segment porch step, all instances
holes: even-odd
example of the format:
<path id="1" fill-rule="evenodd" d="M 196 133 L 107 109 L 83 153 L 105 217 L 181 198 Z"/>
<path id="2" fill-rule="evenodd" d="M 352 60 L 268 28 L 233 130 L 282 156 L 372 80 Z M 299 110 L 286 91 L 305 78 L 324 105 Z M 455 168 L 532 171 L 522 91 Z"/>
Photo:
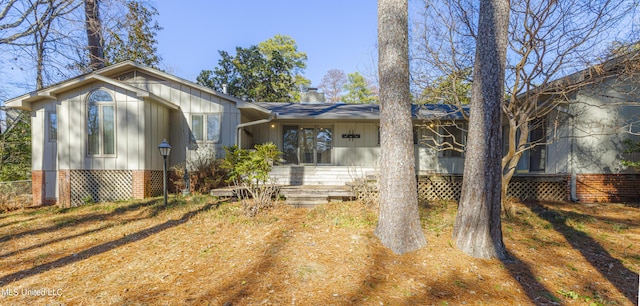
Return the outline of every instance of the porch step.
<path id="1" fill-rule="evenodd" d="M 285 199 L 285 203 L 297 207 L 306 208 L 310 208 L 327 203 L 331 201 L 341 201 L 347 199 L 351 199 L 355 197 L 355 194 L 350 187 L 343 185 L 337 186 L 288 186 L 280 188 L 280 193 Z"/>
<path id="2" fill-rule="evenodd" d="M 215 189 L 210 190 L 210 195 L 213 196 L 221 198 L 228 198 L 235 197 L 235 190 L 233 187 L 229 186 L 230 187 L 222 187 Z"/>
<path id="3" fill-rule="evenodd" d="M 358 167 L 336 166 L 275 166 L 270 173 L 270 177 L 276 184 L 297 186 L 304 185 L 310 185 L 314 186 L 321 185 L 333 186 L 344 185 L 358 177 L 366 176 L 374 172 L 373 167 Z"/>

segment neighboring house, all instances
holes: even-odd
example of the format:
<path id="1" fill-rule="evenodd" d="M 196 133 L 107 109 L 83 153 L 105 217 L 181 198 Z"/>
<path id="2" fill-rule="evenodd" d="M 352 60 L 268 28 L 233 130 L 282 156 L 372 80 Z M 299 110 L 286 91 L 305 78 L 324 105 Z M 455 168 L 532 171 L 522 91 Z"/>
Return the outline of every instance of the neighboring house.
<path id="1" fill-rule="evenodd" d="M 159 195 L 162 191 L 162 160 L 157 147 L 164 138 L 173 146 L 169 160 L 170 165 L 179 165 L 201 147 L 213 148 L 217 155 L 223 155 L 222 147 L 238 144 L 243 148 L 251 148 L 256 144 L 272 142 L 284 153 L 284 164 L 273 168 L 272 176 L 279 184 L 340 184 L 376 170 L 380 153 L 379 136 L 379 106 L 318 103 L 249 103 L 160 71 L 129 62 L 124 62 L 95 71 L 7 101 L 6 106 L 31 111 L 33 136 L 33 204 L 57 203 L 63 206 L 81 204 L 85 201 L 119 200 Z M 639 177 L 620 166 L 621 141 L 630 135 L 621 133 L 619 127 L 640 121 L 640 106 L 635 93 L 620 91 L 604 82 L 577 90 L 571 95 L 569 105 L 549 115 L 544 135 L 551 143 L 525 155 L 518 170 L 522 187 L 535 195 L 544 187 L 541 181 L 553 181 L 562 198 L 586 201 L 637 200 Z M 463 173 L 464 157 L 462 150 L 440 150 L 434 145 L 455 140 L 454 149 L 461 149 L 466 140 L 465 126 L 460 113 L 447 104 L 413 105 L 414 132 L 417 173 L 432 182 L 438 177 L 458 178 Z M 627 190 L 621 189 L 631 184 L 637 184 Z"/>

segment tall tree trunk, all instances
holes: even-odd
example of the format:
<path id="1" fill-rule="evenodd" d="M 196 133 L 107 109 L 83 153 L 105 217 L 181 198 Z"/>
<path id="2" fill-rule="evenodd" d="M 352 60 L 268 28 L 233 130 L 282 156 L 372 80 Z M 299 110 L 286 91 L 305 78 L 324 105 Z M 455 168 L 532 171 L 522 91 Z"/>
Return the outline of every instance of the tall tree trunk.
<path id="1" fill-rule="evenodd" d="M 507 255 L 502 238 L 501 221 L 501 146 L 501 107 L 503 100 L 506 51 L 510 4 L 508 0 L 481 0 L 480 7 L 473 82 L 469 123 L 469 132 L 461 197 L 453 233 L 458 248 L 468 255 L 478 258 L 494 258 L 505 259 Z"/>
<path id="2" fill-rule="evenodd" d="M 85 0 L 85 24 L 88 41 L 88 47 L 90 59 L 89 69 L 93 71 L 104 67 L 104 53 L 103 48 L 102 27 L 99 15 L 99 0 Z"/>
<path id="3" fill-rule="evenodd" d="M 419 221 L 415 167 L 415 160 L 413 144 L 410 97 L 409 91 L 408 40 L 408 0 L 378 0 L 379 83 L 380 87 L 380 133 L 381 149 L 380 172 L 380 207 L 379 220 L 375 234 L 386 247 L 399 254 L 416 250 L 426 245 L 426 240 Z"/>

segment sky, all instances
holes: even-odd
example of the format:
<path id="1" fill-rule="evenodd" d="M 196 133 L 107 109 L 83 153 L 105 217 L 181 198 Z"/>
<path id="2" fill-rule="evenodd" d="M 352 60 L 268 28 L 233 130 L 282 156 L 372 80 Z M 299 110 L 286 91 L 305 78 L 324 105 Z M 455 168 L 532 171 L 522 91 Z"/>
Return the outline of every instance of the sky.
<path id="1" fill-rule="evenodd" d="M 194 82 L 201 70 L 217 68 L 219 58 L 218 50 L 228 51 L 233 57 L 236 46 L 246 48 L 271 38 L 277 34 L 288 35 L 297 42 L 298 51 L 306 52 L 308 58 L 304 76 L 311 81 L 313 87 L 317 87 L 328 70 L 335 69 L 343 70 L 346 74 L 358 71 L 368 77 L 375 75 L 377 55 L 377 1 L 371 0 L 215 0 L 156 0 L 151 2 L 160 14 L 155 18 L 163 29 L 158 36 L 158 52 L 162 59 L 161 67 L 170 73 Z"/>

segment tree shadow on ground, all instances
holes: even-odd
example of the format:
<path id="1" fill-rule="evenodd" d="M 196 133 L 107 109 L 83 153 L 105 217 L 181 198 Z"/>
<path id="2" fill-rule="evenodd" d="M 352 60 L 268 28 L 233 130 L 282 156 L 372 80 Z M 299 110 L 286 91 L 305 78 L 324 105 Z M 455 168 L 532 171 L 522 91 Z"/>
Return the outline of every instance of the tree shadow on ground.
<path id="1" fill-rule="evenodd" d="M 282 220 L 283 227 L 273 230 L 265 241 L 268 241 L 261 257 L 255 258 L 256 262 L 246 268 L 243 273 L 234 275 L 232 281 L 223 284 L 219 287 L 216 287 L 199 296 L 185 300 L 185 304 L 209 304 L 214 301 L 221 305 L 236 305 L 245 303 L 243 299 L 250 296 L 259 294 L 258 291 L 266 286 L 275 292 L 281 291 L 285 291 L 286 284 L 267 284 L 262 279 L 271 270 L 277 265 L 277 259 L 280 255 L 280 253 L 286 246 L 294 229 L 300 225 L 303 220 L 294 216 L 286 220 Z"/>
<path id="2" fill-rule="evenodd" d="M 366 275 L 359 288 L 355 290 L 349 298 L 350 302 L 354 305 L 366 305 L 371 303 L 359 297 L 367 296 L 371 296 L 376 293 L 376 289 L 388 282 L 388 279 L 379 272 L 380 269 L 385 269 L 385 264 L 389 261 L 390 255 L 385 251 L 378 247 L 371 245 L 370 248 L 370 264 L 365 274 Z"/>
<path id="3" fill-rule="evenodd" d="M 508 253 L 509 258 L 502 261 L 505 267 L 509 272 L 513 278 L 513 279 L 517 281 L 531 301 L 537 305 L 558 305 L 558 302 L 562 300 L 554 295 L 551 291 L 538 281 L 534 273 L 532 272 L 530 267 L 511 252 Z"/>
<path id="4" fill-rule="evenodd" d="M 549 208 L 538 202 L 531 201 L 524 204 L 533 212 L 541 218 L 549 222 L 557 232 L 563 235 L 573 248 L 577 250 L 582 254 L 584 259 L 588 262 L 620 292 L 633 304 L 637 303 L 638 299 L 638 274 L 626 268 L 620 260 L 614 257 L 600 244 L 585 232 L 576 229 L 567 223 L 567 213 Z M 585 218 L 592 216 L 571 212 L 570 215 Z"/>
<path id="5" fill-rule="evenodd" d="M 5 223 L 0 225 L 0 229 L 1 228 L 9 226 L 20 223 L 25 222 L 31 221 L 37 218 L 38 217 L 30 217 L 32 218 L 17 220 Z"/>
<path id="6" fill-rule="evenodd" d="M 167 207 L 160 205 L 161 201 L 159 200 L 152 200 L 141 203 L 136 203 L 132 205 L 119 207 L 110 213 L 97 215 L 93 214 L 77 220 L 53 227 L 47 227 L 50 231 L 63 230 L 72 223 L 74 226 L 79 224 L 98 220 L 102 221 L 106 221 L 111 218 L 122 213 L 135 210 L 142 207 L 151 206 L 154 208 L 145 216 L 136 218 L 132 218 L 124 220 L 120 218 L 115 219 L 114 223 L 103 225 L 97 228 L 85 231 L 81 233 L 66 236 L 62 236 L 55 239 L 49 239 L 44 242 L 9 252 L 4 254 L 0 254 L 0 258 L 7 258 L 15 255 L 19 253 L 43 247 L 52 244 L 66 240 L 81 237 L 85 235 L 93 234 L 112 227 L 116 224 L 119 225 L 124 225 L 133 222 L 154 217 L 161 211 L 172 207 L 176 205 L 176 203 L 171 201 Z M 18 235 L 30 235 L 42 233 L 44 229 L 37 229 L 24 233 L 16 234 Z M 221 203 L 216 203 L 217 208 Z M 27 220 L 37 219 L 34 217 Z M 0 243 L 5 240 L 0 239 Z"/>
<path id="7" fill-rule="evenodd" d="M 83 251 L 60 258 L 51 262 L 36 266 L 32 268 L 16 272 L 0 277 L 0 285 L 4 286 L 8 284 L 58 268 L 104 253 L 124 245 L 139 241 L 155 234 L 182 224 L 188 221 L 193 217 L 217 205 L 214 203 L 209 203 L 198 209 L 185 213 L 179 220 L 169 220 L 163 223 L 131 234 L 119 239 L 94 246 Z M 157 200 L 146 202 L 140 204 L 152 202 L 159 201 Z M 90 218 L 95 219 L 93 215 Z"/>
<path id="8" fill-rule="evenodd" d="M 428 277 L 419 281 L 424 282 L 424 288 L 405 297 L 398 303 L 404 305 L 439 304 L 443 305 L 451 303 L 470 303 L 478 297 L 471 293 L 465 296 L 457 296 L 455 292 L 463 287 L 467 292 L 483 292 L 487 285 L 487 281 L 481 277 L 470 277 L 454 270 L 445 270 L 442 275 L 436 276 L 436 278 Z M 380 247 L 371 246 L 370 258 L 371 263 L 359 288 L 352 292 L 348 299 L 351 305 L 369 305 L 373 302 L 365 298 L 375 296 L 379 289 L 383 287 L 389 282 L 388 275 L 393 275 L 393 265 L 398 261 L 411 261 L 411 253 L 403 255 L 395 255 Z M 557 305 L 560 299 L 542 284 L 536 280 L 536 277 L 528 266 L 523 262 L 514 257 L 502 262 L 515 280 L 518 282 L 533 304 L 540 305 Z M 453 249 L 450 252 L 460 252 Z M 465 256 L 461 252 L 459 256 Z M 499 297 L 491 297 L 497 299 Z"/>
<path id="9" fill-rule="evenodd" d="M 103 225 L 97 228 L 85 231 L 84 232 L 72 235 L 59 237 L 59 238 L 47 240 L 44 242 L 26 247 L 24 248 L 11 251 L 4 254 L 0 254 L 0 259 L 10 257 L 16 255 L 20 253 L 39 248 L 52 244 L 66 240 L 81 237 L 85 235 L 93 234 L 112 227 L 114 224 L 106 224 L 108 225 Z M 132 220 L 128 220 L 125 222 L 121 222 L 118 224 L 124 224 L 142 219 L 143 218 L 139 218 Z"/>
<path id="10" fill-rule="evenodd" d="M 107 213 L 92 213 L 81 217 L 77 219 L 70 220 L 69 222 L 62 222 L 49 226 L 13 233 L 0 237 L 0 243 L 23 236 L 32 235 L 36 235 L 50 232 L 62 229 L 68 227 L 78 226 L 80 224 L 101 220 L 105 220 L 124 213 L 146 207 L 155 206 L 154 209 L 149 216 L 151 217 L 158 213 L 156 212 L 165 208 L 161 204 L 163 199 L 154 199 L 143 202 L 136 202 L 129 205 L 123 204 L 112 211 Z M 58 210 L 57 215 L 63 217 L 68 212 L 72 211 L 77 208 L 67 208 Z"/>

